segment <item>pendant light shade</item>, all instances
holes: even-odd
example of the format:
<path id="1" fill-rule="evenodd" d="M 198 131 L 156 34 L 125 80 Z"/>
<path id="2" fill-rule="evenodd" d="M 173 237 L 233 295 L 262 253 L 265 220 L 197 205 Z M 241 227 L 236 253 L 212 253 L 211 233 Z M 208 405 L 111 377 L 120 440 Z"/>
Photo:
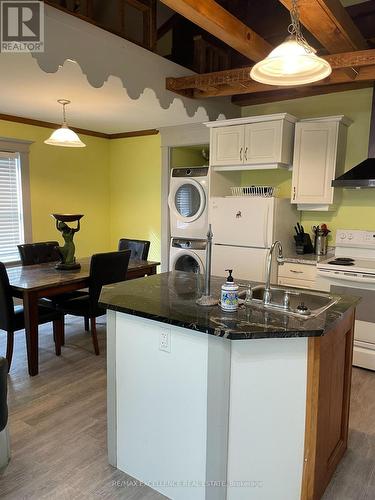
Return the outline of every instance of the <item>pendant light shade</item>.
<path id="1" fill-rule="evenodd" d="M 301 31 L 297 0 L 292 0 L 290 13 L 291 19 L 291 23 L 288 28 L 289 35 L 283 43 L 278 46 L 264 59 L 254 65 L 250 72 L 250 75 L 252 79 L 261 83 L 278 86 L 293 86 L 311 83 L 321 80 L 331 75 L 332 69 L 328 62 L 316 55 L 316 50 L 308 44 Z"/>
<path id="2" fill-rule="evenodd" d="M 316 55 L 316 51 L 311 46 L 306 47 L 298 42 L 296 38 L 289 36 L 283 43 L 278 46 L 263 60 L 254 65 L 250 73 L 252 79 L 261 83 L 278 86 L 290 86 L 307 84 L 318 81 L 327 77 L 331 74 L 332 69 L 328 62 Z"/>
<path id="3" fill-rule="evenodd" d="M 72 130 L 68 128 L 66 120 L 66 115 L 65 106 L 70 103 L 70 101 L 61 99 L 61 100 L 56 101 L 63 105 L 63 122 L 61 128 L 54 131 L 48 139 L 43 142 L 46 144 L 55 146 L 68 147 L 86 147 L 86 145 L 82 142 L 77 134 Z"/>
<path id="4" fill-rule="evenodd" d="M 48 139 L 44 141 L 46 145 L 47 144 L 56 146 L 75 147 L 85 147 L 86 145 L 81 141 L 76 133 L 65 125 L 62 125 L 62 127 L 54 131 Z"/>

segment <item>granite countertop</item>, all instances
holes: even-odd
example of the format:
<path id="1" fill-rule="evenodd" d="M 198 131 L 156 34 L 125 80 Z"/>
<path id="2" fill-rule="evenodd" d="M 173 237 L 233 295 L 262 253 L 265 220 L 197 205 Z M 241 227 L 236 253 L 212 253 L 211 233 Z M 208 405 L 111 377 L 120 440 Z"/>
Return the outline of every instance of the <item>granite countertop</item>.
<path id="1" fill-rule="evenodd" d="M 250 339 L 304 337 L 321 336 L 328 332 L 347 310 L 355 306 L 359 299 L 352 296 L 340 296 L 340 300 L 330 308 L 316 317 L 307 319 L 285 314 L 279 311 L 265 310 L 255 306 L 241 306 L 235 313 L 225 313 L 219 306 L 205 307 L 196 304 L 196 298 L 200 296 L 199 287 L 203 287 L 203 276 L 199 276 L 199 282 L 196 274 L 181 272 L 169 272 L 103 287 L 99 302 L 102 307 L 153 320 L 174 325 L 233 340 Z M 211 292 L 213 296 L 220 297 L 220 289 L 224 279 L 220 277 L 212 277 L 211 284 Z"/>
<path id="2" fill-rule="evenodd" d="M 322 262 L 334 258 L 334 249 L 329 249 L 327 255 L 316 255 L 315 253 L 309 254 L 297 254 L 296 252 L 288 254 L 284 259 L 285 262 L 294 263 L 313 265 L 317 265 L 317 263 Z"/>

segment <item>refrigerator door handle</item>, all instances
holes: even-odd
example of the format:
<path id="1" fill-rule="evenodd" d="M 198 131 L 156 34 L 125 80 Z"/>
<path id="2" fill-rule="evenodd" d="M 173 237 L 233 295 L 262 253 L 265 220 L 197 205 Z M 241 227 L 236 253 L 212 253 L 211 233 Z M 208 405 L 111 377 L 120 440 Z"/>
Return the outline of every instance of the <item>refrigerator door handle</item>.
<path id="1" fill-rule="evenodd" d="M 270 244 L 268 240 L 268 234 L 269 216 L 269 204 L 265 212 L 264 225 L 264 247 L 267 248 L 271 245 Z"/>

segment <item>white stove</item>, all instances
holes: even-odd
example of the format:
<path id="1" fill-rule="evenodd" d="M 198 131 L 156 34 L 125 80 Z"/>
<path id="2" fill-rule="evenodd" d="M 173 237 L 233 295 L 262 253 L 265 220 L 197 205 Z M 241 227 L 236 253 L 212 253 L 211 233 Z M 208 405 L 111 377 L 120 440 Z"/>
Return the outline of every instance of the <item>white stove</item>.
<path id="1" fill-rule="evenodd" d="M 353 361 L 354 365 L 369 369 L 375 370 L 375 231 L 338 230 L 336 234 L 335 256 L 317 264 L 317 284 L 319 289 L 334 293 L 355 295 L 361 297 L 361 302 L 357 305 Z"/>

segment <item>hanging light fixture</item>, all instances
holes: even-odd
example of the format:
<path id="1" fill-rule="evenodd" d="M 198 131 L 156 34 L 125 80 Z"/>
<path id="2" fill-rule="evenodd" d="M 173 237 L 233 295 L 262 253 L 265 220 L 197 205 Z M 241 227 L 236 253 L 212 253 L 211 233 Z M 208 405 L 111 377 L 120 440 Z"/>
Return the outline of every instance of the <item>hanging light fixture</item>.
<path id="1" fill-rule="evenodd" d="M 290 9 L 291 23 L 288 28 L 289 35 L 284 42 L 271 51 L 267 57 L 253 66 L 250 73 L 251 78 L 256 81 L 261 83 L 278 86 L 291 86 L 307 84 L 318 81 L 327 77 L 331 74 L 332 68 L 328 62 L 316 55 L 316 50 L 308 44 L 301 31 L 297 0 L 292 0 L 291 11 Z"/>
<path id="2" fill-rule="evenodd" d="M 65 108 L 71 101 L 64 99 L 59 99 L 57 102 L 63 106 L 63 122 L 61 128 L 54 131 L 48 139 L 43 143 L 55 146 L 70 147 L 86 147 L 86 145 L 82 142 L 77 134 L 67 126 L 66 116 L 66 112 Z"/>

